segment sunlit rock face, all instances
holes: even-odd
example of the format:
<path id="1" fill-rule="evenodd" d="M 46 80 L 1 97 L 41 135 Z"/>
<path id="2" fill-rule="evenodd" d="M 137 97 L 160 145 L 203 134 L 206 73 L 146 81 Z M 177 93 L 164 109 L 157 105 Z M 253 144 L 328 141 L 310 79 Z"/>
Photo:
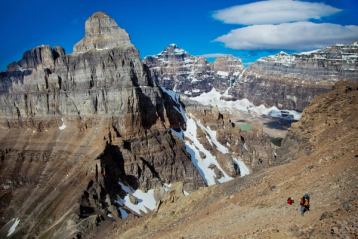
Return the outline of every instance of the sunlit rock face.
<path id="1" fill-rule="evenodd" d="M 85 37 L 75 45 L 73 49 L 75 53 L 85 52 L 92 49 L 102 50 L 103 49 L 109 49 L 119 47 L 126 47 L 131 45 L 130 39 L 128 33 L 123 29 L 119 27 L 115 21 L 103 12 L 97 12 L 92 15 L 85 23 Z"/>
<path id="2" fill-rule="evenodd" d="M 338 81 L 345 80 L 358 80 L 358 42 L 346 45 L 339 44 L 319 50 L 297 54 L 290 55 L 283 52 L 276 55 L 262 58 L 250 66 L 235 83 L 233 88 L 229 90 L 229 93 L 239 99 L 246 98 L 256 105 L 264 104 L 281 108 L 302 111 L 315 96 L 331 90 L 333 85 Z"/>
<path id="3" fill-rule="evenodd" d="M 20 237 L 74 238 L 90 233 L 92 227 L 110 216 L 120 218 L 133 211 L 124 204 L 124 198 L 135 190 L 148 191 L 172 182 L 181 181 L 185 190 L 190 191 L 204 185 L 204 181 L 193 165 L 181 142 L 171 135 L 171 128 L 184 128 L 185 122 L 168 97 L 151 77 L 149 71 L 141 62 L 138 52 L 129 40 L 128 34 L 117 26 L 114 20 L 103 13 L 95 13 L 86 22 L 86 35 L 74 48 L 74 53 L 66 55 L 62 47 L 40 46 L 25 52 L 22 59 L 9 65 L 7 71 L 0 73 L 0 184 L 4 191 L 0 210 L 1 214 L 0 227 L 14 218 L 19 218 L 21 222 L 14 233 Z M 132 189 L 121 187 L 119 182 Z"/>

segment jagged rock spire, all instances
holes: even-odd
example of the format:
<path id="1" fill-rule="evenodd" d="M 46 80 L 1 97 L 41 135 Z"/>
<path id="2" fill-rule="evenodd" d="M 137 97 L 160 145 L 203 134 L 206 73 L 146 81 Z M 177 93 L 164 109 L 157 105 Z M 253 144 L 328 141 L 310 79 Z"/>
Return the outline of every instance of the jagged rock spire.
<path id="1" fill-rule="evenodd" d="M 96 12 L 86 20 L 85 27 L 85 37 L 77 43 L 74 47 L 73 52 L 78 53 L 85 52 L 89 50 L 94 49 L 98 50 L 115 48 L 132 46 L 128 33 L 124 29 L 120 28 L 114 20 L 106 14 L 102 12 Z"/>

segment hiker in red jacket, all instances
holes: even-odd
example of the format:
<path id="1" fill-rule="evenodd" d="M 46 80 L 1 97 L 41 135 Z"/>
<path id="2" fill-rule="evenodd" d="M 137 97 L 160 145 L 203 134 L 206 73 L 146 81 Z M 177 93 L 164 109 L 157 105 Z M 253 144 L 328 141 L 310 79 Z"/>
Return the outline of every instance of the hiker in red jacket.
<path id="1" fill-rule="evenodd" d="M 290 196 L 287 200 L 287 204 L 289 205 L 291 205 L 295 202 L 294 201 Z"/>

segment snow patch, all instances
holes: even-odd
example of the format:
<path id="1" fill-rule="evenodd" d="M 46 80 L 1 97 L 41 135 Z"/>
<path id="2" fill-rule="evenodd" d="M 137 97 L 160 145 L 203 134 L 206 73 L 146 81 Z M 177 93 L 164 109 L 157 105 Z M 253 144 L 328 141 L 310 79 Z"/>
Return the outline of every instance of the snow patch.
<path id="1" fill-rule="evenodd" d="M 298 53 L 297 55 L 310 55 L 314 53 L 319 53 L 317 52 L 321 51 L 321 49 L 317 49 L 315 50 L 303 52 Z"/>
<path id="2" fill-rule="evenodd" d="M 233 76 L 238 76 L 242 73 L 239 71 L 237 71 L 233 73 Z"/>
<path id="3" fill-rule="evenodd" d="M 229 150 L 217 140 L 216 131 L 210 129 L 210 127 L 206 127 L 199 122 L 197 122 L 199 126 L 203 131 L 207 133 L 209 142 L 212 146 L 214 144 L 219 151 L 223 154 L 225 154 L 229 153 Z"/>
<path id="4" fill-rule="evenodd" d="M 217 141 L 216 136 L 216 132 L 204 126 L 198 122 L 192 117 L 186 114 L 179 101 L 179 96 L 175 92 L 166 89 L 162 86 L 162 90 L 168 94 L 179 107 L 179 109 L 176 108 L 182 115 L 186 122 L 186 130 L 178 132 L 172 129 L 171 132 L 180 139 L 184 141 L 186 151 L 190 154 L 192 162 L 197 169 L 208 185 L 213 185 L 217 183 L 221 183 L 226 182 L 232 180 L 232 177 L 228 176 L 224 170 L 222 169 L 215 156 L 201 144 L 197 137 L 197 130 L 198 126 L 204 130 L 207 134 L 211 141 L 218 149 L 220 151 L 224 153 L 228 153 L 228 149 Z M 221 178 L 217 178 L 213 166 L 217 168 L 222 174 Z"/>
<path id="5" fill-rule="evenodd" d="M 249 169 L 243 161 L 239 159 L 235 158 L 233 158 L 234 163 L 239 167 L 240 171 L 240 176 L 242 177 L 250 174 L 250 170 Z"/>
<path id="6" fill-rule="evenodd" d="M 266 115 L 270 116 L 271 112 L 277 112 L 281 111 L 275 106 L 267 108 L 263 105 L 256 106 L 251 102 L 247 99 L 243 99 L 234 101 L 227 101 L 222 99 L 222 96 L 225 96 L 225 92 L 223 95 L 214 88 L 209 92 L 207 92 L 195 97 L 190 97 L 190 99 L 198 102 L 204 105 L 216 106 L 221 109 L 225 109 L 232 110 L 232 109 L 239 110 L 244 112 L 256 114 L 261 115 Z M 285 110 L 293 115 L 295 120 L 299 120 L 301 116 L 301 113 L 291 110 Z"/>
<path id="7" fill-rule="evenodd" d="M 169 192 L 171 189 L 172 184 L 167 184 L 165 182 L 163 188 L 165 192 Z"/>
<path id="8" fill-rule="evenodd" d="M 148 213 L 156 208 L 157 203 L 154 196 L 154 189 L 151 189 L 146 192 L 143 192 L 143 191 L 139 189 L 135 190 L 130 187 L 125 185 L 121 182 L 118 183 L 127 194 L 124 198 L 118 198 L 117 203 L 122 206 L 125 206 L 132 211 L 140 215 L 143 213 Z M 137 202 L 136 204 L 131 202 L 130 198 L 131 196 L 135 197 L 135 198 Z M 120 211 L 122 215 L 122 211 L 120 210 Z"/>
<path id="9" fill-rule="evenodd" d="M 218 75 L 222 77 L 228 77 L 229 73 L 230 72 L 221 71 L 217 71 L 217 75 Z"/>
<path id="10" fill-rule="evenodd" d="M 217 182 L 222 183 L 226 182 L 231 180 L 232 178 L 226 174 L 217 161 L 215 156 L 201 144 L 197 137 L 197 126 L 196 122 L 193 118 L 187 117 L 187 128 L 184 132 L 185 140 L 184 140 L 186 150 L 191 156 L 192 161 L 208 185 L 213 185 L 217 183 Z M 214 164 L 222 173 L 222 177 L 218 178 L 214 171 L 212 167 Z"/>
<path id="11" fill-rule="evenodd" d="M 16 228 L 20 222 L 20 219 L 16 218 L 14 218 L 9 222 L 13 222 L 13 223 L 9 230 L 8 229 L 7 237 L 11 236 L 14 232 L 15 232 Z"/>
<path id="12" fill-rule="evenodd" d="M 66 126 L 64 122 L 63 118 L 61 118 L 62 124 L 63 125 L 59 126 L 60 131 L 61 130 L 63 130 L 67 127 Z"/>

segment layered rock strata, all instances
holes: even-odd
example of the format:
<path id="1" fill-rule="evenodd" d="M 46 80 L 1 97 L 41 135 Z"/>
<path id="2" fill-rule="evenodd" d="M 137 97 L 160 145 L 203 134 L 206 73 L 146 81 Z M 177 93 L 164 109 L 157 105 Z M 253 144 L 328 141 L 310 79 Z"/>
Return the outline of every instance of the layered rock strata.
<path id="1" fill-rule="evenodd" d="M 70 238 L 83 235 L 83 231 L 90 231 L 92 226 L 109 217 L 125 217 L 131 210 L 121 202 L 129 187 L 133 190 L 139 189 L 143 191 L 160 187 L 165 183 L 183 181 L 185 190 L 189 191 L 205 184 L 193 165 L 182 143 L 172 136 L 170 129 L 184 127 L 183 119 L 151 77 L 148 69 L 141 63 L 138 52 L 131 43 L 127 33 L 122 29 L 106 14 L 100 12 L 92 15 L 86 22 L 86 36 L 75 45 L 73 54 L 66 54 L 61 47 L 40 46 L 26 52 L 20 61 L 10 64 L 7 71 L 0 74 L 0 125 L 1 137 L 0 142 L 1 168 L 1 225 L 5 224 L 13 218 L 20 218 L 20 223 L 15 233 L 19 237 L 35 237 Z"/>
<path id="2" fill-rule="evenodd" d="M 298 111 L 302 111 L 315 96 L 331 90 L 333 86 L 337 81 L 346 80 L 358 80 L 358 42 L 346 45 L 336 45 L 315 51 L 289 55 L 283 52 L 276 55 L 262 58 L 247 68 L 229 91 L 230 95 L 240 99 L 244 98 L 248 99 L 256 105 L 264 104 L 268 106 L 276 106 L 283 109 L 289 109 Z"/>

